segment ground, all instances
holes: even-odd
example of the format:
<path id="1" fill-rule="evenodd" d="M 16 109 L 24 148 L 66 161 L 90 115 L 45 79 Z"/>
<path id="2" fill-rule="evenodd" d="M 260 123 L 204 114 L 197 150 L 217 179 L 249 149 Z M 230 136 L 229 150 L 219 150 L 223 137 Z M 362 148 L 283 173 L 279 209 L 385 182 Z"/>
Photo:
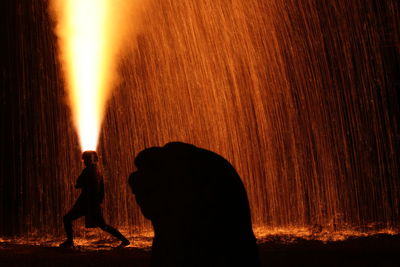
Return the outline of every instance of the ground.
<path id="1" fill-rule="evenodd" d="M 259 249 L 262 266 L 389 266 L 400 266 L 400 235 L 379 234 L 372 236 L 351 238 L 341 241 L 333 241 L 327 242 L 298 238 L 289 240 L 284 237 L 280 236 L 259 241 Z M 47 246 L 42 244 L 18 244 L 2 240 L 0 244 L 0 266 L 149 266 L 151 252 L 149 247 L 144 246 L 138 247 L 132 246 L 122 249 L 114 249 L 118 243 L 107 244 L 101 243 L 79 246 L 74 249 L 62 249 L 52 245 Z"/>

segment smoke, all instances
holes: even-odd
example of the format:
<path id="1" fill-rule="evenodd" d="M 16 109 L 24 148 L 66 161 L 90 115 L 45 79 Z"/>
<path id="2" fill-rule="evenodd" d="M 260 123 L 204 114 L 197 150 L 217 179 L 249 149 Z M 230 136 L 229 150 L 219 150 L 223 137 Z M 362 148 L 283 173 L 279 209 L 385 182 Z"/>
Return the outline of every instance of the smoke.
<path id="1" fill-rule="evenodd" d="M 112 91 L 116 86 L 119 80 L 119 76 L 117 72 L 118 62 L 124 51 L 128 47 L 132 47 L 132 43 L 135 39 L 135 34 L 139 27 L 139 16 L 145 0 L 51 0 L 49 7 L 50 13 L 55 23 L 55 33 L 58 38 L 58 45 L 59 59 L 62 65 L 66 89 L 68 93 L 68 101 L 72 110 L 73 121 L 78 133 L 82 151 L 89 150 L 96 150 L 102 123 L 106 109 L 107 103 Z"/>

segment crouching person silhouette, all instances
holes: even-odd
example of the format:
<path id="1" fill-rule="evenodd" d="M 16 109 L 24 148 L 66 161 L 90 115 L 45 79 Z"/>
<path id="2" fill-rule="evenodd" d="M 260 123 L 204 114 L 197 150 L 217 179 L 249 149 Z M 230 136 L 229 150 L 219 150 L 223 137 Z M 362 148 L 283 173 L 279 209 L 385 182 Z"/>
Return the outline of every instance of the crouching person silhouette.
<path id="1" fill-rule="evenodd" d="M 84 169 L 78 178 L 75 187 L 82 190 L 79 197 L 72 208 L 63 218 L 64 227 L 68 239 L 59 246 L 65 248 L 70 248 L 74 246 L 73 239 L 73 233 L 72 222 L 82 216 L 85 216 L 85 228 L 93 228 L 98 227 L 104 231 L 121 240 L 119 247 L 125 247 L 131 243 L 116 229 L 106 224 L 102 214 L 101 206 L 104 196 L 104 184 L 102 175 L 97 167 L 98 157 L 96 151 L 85 151 L 82 155 L 82 159 L 86 167 Z"/>
<path id="2" fill-rule="evenodd" d="M 259 267 L 258 250 L 252 228 L 249 204 L 244 186 L 237 172 L 229 162 L 216 153 L 187 144 L 178 142 L 173 142 L 161 147 L 154 147 L 143 150 L 135 158 L 136 171 L 129 176 L 129 183 L 136 200 L 144 216 L 151 220 L 154 230 L 154 237 L 152 247 L 152 267 L 162 266 L 187 267 L 199 266 L 204 267 L 216 266 L 221 267 Z"/>

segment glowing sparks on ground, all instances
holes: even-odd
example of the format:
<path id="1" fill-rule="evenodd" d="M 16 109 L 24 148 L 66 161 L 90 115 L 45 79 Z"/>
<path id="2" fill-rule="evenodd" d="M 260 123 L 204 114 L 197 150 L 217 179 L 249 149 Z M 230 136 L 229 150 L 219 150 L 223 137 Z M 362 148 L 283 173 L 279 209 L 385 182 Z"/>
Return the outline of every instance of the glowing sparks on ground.
<path id="1" fill-rule="evenodd" d="M 60 53 L 67 84 L 74 123 L 78 132 L 82 151 L 91 150 L 96 150 L 102 122 L 106 107 L 106 102 L 117 79 L 116 66 L 117 55 L 120 48 L 122 37 L 129 27 L 123 22 L 129 2 L 122 0 L 118 1 L 106 0 L 54 0 L 52 4 L 52 11 L 55 15 L 57 23 L 56 32 L 59 38 Z"/>

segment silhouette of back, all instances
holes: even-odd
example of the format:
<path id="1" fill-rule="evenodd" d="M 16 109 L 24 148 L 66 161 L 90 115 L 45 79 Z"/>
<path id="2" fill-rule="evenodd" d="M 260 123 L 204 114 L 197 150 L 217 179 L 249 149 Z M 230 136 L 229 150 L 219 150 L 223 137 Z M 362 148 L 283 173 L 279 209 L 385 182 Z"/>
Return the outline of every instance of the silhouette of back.
<path id="1" fill-rule="evenodd" d="M 256 241 L 252 229 L 249 205 L 245 189 L 239 176 L 231 164 L 222 157 L 213 152 L 184 143 L 174 142 L 167 144 L 163 147 L 155 147 L 144 150 L 138 154 L 135 160 L 137 171 L 131 174 L 129 178 L 129 183 L 144 216 L 152 221 L 155 234 L 152 250 L 152 266 L 259 266 Z"/>

